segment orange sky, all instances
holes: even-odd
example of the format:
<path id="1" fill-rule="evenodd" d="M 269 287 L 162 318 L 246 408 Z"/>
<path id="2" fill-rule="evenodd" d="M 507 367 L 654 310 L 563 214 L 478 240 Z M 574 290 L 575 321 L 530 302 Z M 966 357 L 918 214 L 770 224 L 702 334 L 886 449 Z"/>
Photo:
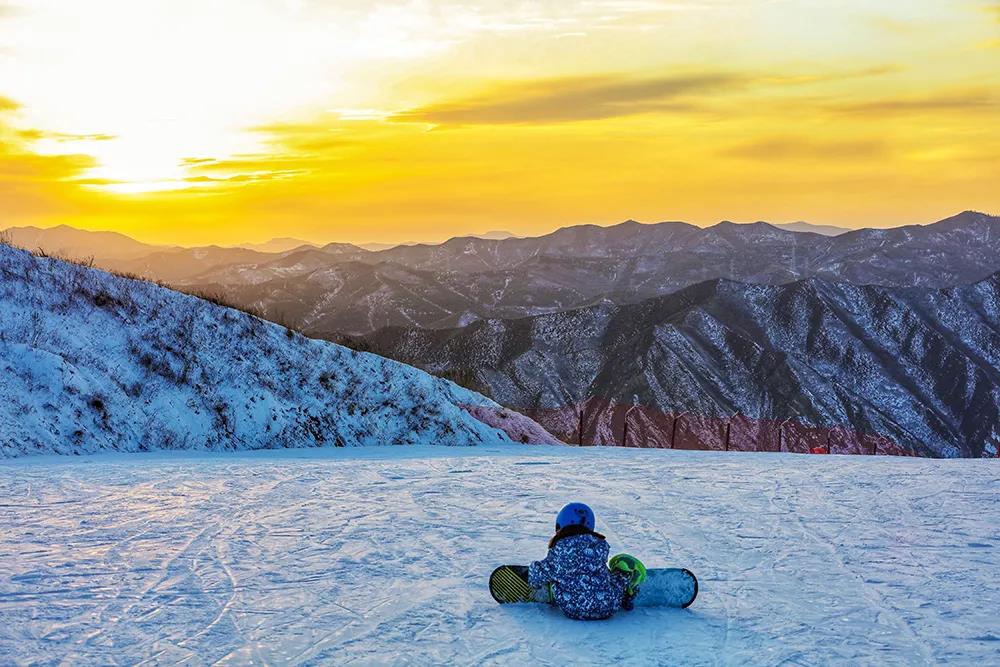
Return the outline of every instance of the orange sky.
<path id="1" fill-rule="evenodd" d="M 481 1 L 146 0 L 0 0 L 0 226 L 62 224 L 124 232 L 146 241 L 187 244 L 253 242 L 281 236 L 354 242 L 428 240 L 497 229 L 533 235 L 572 223 L 680 219 L 704 225 L 721 219 L 813 222 L 852 226 L 929 222 L 968 208 L 1000 212 L 1000 3 L 990 0 L 840 0 L 598 0 L 520 3 Z"/>

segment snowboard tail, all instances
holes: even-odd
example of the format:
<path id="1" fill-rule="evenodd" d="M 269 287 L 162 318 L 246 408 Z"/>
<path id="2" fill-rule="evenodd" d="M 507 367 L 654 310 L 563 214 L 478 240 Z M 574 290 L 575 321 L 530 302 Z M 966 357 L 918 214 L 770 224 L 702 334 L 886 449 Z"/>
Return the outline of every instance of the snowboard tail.
<path id="1" fill-rule="evenodd" d="M 694 574 L 683 568 L 655 568 L 647 570 L 647 579 L 640 587 L 638 595 L 634 602 L 635 606 L 648 607 L 665 607 L 686 608 L 693 603 L 698 593 L 698 581 Z M 535 589 L 528 584 L 528 567 L 521 565 L 502 565 L 494 570 L 490 577 L 489 584 L 491 594 L 498 603 L 551 603 L 551 597 L 547 589 Z"/>
<path id="2" fill-rule="evenodd" d="M 545 602 L 549 601 L 548 591 L 539 591 L 530 586 L 528 582 L 528 566 L 512 565 L 505 565 L 495 569 L 491 575 L 489 583 L 491 594 L 498 603 Z"/>

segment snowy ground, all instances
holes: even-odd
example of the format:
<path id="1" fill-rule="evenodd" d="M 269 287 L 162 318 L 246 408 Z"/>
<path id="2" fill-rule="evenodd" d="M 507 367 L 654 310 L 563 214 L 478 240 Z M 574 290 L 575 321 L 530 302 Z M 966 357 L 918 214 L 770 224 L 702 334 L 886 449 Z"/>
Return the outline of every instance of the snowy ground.
<path id="1" fill-rule="evenodd" d="M 0 462 L 0 662 L 52 664 L 372 664 L 609 664 L 620 659 L 632 664 L 998 664 L 1000 657 L 1000 468 L 993 462 L 506 446 L 468 449 L 414 447 L 205 454 L 187 452 L 21 460 Z M 571 498 L 590 502 L 614 549 L 629 550 L 653 566 L 687 566 L 699 575 L 703 591 L 690 610 L 641 609 L 606 622 L 574 623 L 546 606 L 496 606 L 485 589 L 488 573 L 500 562 L 526 562 L 543 554 L 555 510 Z"/>

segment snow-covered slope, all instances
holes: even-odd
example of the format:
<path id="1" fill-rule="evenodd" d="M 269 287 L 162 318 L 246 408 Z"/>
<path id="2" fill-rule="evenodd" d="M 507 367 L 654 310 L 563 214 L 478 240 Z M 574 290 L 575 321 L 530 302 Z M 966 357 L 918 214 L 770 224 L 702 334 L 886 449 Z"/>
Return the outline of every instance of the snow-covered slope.
<path id="1" fill-rule="evenodd" d="M 887 453 L 955 457 L 997 457 L 1000 439 L 1000 277 L 1000 272 L 976 284 L 942 289 L 866 287 L 814 279 L 783 285 L 762 285 L 713 280 L 634 305 L 607 305 L 528 318 L 478 321 L 453 330 L 385 329 L 362 340 L 369 349 L 436 373 L 451 373 L 507 406 L 528 415 L 568 442 L 690 448 L 809 452 L 815 448 L 837 454 Z"/>
<path id="2" fill-rule="evenodd" d="M 155 449 L 242 449 L 379 444 L 473 444 L 509 441 L 508 436 L 472 415 L 488 414 L 519 441 L 547 442 L 553 439 L 532 421 L 503 409 L 482 396 L 403 364 L 320 341 L 311 340 L 246 314 L 153 285 L 0 245 L 0 457 L 42 453 L 74 453 Z"/>
<path id="3" fill-rule="evenodd" d="M 997 532 L 997 467 L 993 461 L 861 457 L 811 458 L 788 455 L 594 448 L 504 446 L 467 448 L 380 448 L 213 454 L 185 453 L 33 458 L 0 463 L 0 663 L 52 665 L 685 665 L 878 665 L 996 665 L 1000 656 L 1000 536 Z M 638 609 L 604 622 L 573 622 L 545 605 L 497 605 L 486 590 L 489 573 L 500 562 L 524 563 L 543 556 L 556 510 L 569 499 L 589 502 L 613 550 L 634 553 L 650 566 L 687 566 L 700 577 L 700 594 L 690 609 Z"/>

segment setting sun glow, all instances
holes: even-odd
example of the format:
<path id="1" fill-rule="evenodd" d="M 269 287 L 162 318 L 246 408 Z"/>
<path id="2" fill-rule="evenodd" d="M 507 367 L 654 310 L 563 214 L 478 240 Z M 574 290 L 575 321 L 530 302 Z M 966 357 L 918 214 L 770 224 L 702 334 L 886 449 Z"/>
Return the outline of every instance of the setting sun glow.
<path id="1" fill-rule="evenodd" d="M 538 234 L 569 223 L 677 219 L 703 224 L 724 218 L 880 226 L 932 220 L 963 209 L 1000 210 L 1000 3 L 984 0 L 910 0 L 819 2 L 807 0 L 678 0 L 509 3 L 501 2 L 306 0 L 23 0 L 0 3 L 0 186 L 5 224 L 67 225 L 121 231 L 152 243 L 227 243 L 290 235 L 314 241 L 406 241 L 502 228 L 517 234 Z"/>

